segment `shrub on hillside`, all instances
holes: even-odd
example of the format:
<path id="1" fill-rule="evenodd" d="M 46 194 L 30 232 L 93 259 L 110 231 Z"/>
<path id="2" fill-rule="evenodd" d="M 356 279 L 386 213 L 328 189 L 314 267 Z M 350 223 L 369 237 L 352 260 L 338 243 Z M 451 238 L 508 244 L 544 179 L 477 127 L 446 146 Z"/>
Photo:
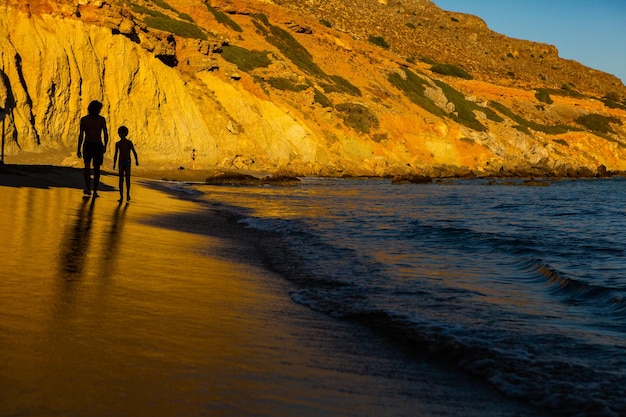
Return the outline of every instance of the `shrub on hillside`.
<path id="1" fill-rule="evenodd" d="M 387 43 L 383 37 L 379 36 L 370 35 L 368 39 L 369 42 L 373 44 L 381 47 L 385 49 L 389 49 L 390 45 Z"/>
<path id="2" fill-rule="evenodd" d="M 541 132 L 555 135 L 578 129 L 565 125 L 545 125 L 530 121 L 527 120 L 500 103 L 491 100 L 488 105 L 512 120 L 518 123 L 518 125 L 513 127 L 529 135 L 531 135 L 530 129 Z"/>
<path id="3" fill-rule="evenodd" d="M 455 105 L 456 114 L 451 114 L 452 118 L 461 124 L 477 131 L 486 131 L 487 129 L 484 125 L 477 120 L 473 110 L 485 111 L 484 109 L 473 102 L 466 100 L 463 94 L 447 84 L 438 80 L 434 80 L 435 84 L 441 88 L 447 99 Z"/>
<path id="4" fill-rule="evenodd" d="M 605 99 L 603 101 L 606 107 L 614 109 L 619 109 L 626 110 L 626 101 L 622 104 L 619 103 L 611 100 Z"/>
<path id="5" fill-rule="evenodd" d="M 428 83 L 420 77 L 408 69 L 404 69 L 406 76 L 404 79 L 399 73 L 393 72 L 388 77 L 388 81 L 393 85 L 404 92 L 407 97 L 415 104 L 436 116 L 443 117 L 447 115 L 445 111 L 437 106 L 430 98 L 425 95 L 425 89 Z"/>
<path id="6" fill-rule="evenodd" d="M 229 27 L 237 32 L 241 32 L 243 31 L 239 24 L 238 24 L 227 15 L 224 13 L 217 10 L 211 6 L 208 2 L 203 2 L 207 8 L 213 15 L 218 22 L 219 23 Z"/>
<path id="7" fill-rule="evenodd" d="M 622 124 L 621 120 L 615 117 L 604 116 L 597 114 L 589 114 L 578 117 L 575 122 L 583 126 L 589 130 L 595 132 L 603 133 L 605 134 L 610 133 L 614 133 L 614 131 L 610 125 L 612 123 L 621 125 Z"/>
<path id="8" fill-rule="evenodd" d="M 615 92 L 609 92 L 604 96 L 603 101 L 603 102 L 607 107 L 615 109 L 621 109 L 626 110 L 626 100 L 622 101 L 622 103 L 620 103 L 620 99 L 621 99 L 619 94 Z"/>
<path id="9" fill-rule="evenodd" d="M 321 24 L 329 28 L 332 28 L 332 24 L 328 21 L 324 19 L 322 19 L 318 22 Z"/>
<path id="10" fill-rule="evenodd" d="M 254 23 L 258 30 L 266 36 L 266 40 L 277 48 L 283 55 L 304 72 L 308 74 L 328 82 L 320 82 L 319 84 L 327 93 L 332 92 L 338 92 L 350 94 L 356 96 L 361 96 L 361 91 L 347 80 L 341 76 L 335 75 L 329 76 L 313 61 L 313 57 L 306 48 L 299 43 L 289 32 L 277 26 L 270 24 L 267 16 L 262 14 L 254 15 L 255 20 Z"/>
<path id="11" fill-rule="evenodd" d="M 536 91 L 535 96 L 538 101 L 548 104 L 553 104 L 553 101 L 550 95 L 550 92 L 546 89 L 540 89 Z"/>
<path id="12" fill-rule="evenodd" d="M 488 107 L 477 106 L 477 110 L 483 112 L 489 120 L 500 123 L 504 121 L 504 118 L 503 118 L 496 112 L 492 109 Z"/>
<path id="13" fill-rule="evenodd" d="M 619 102 L 620 100 L 620 95 L 616 92 L 610 92 L 606 94 L 604 98 L 615 102 Z"/>
<path id="14" fill-rule="evenodd" d="M 291 80 L 284 78 L 276 78 L 272 77 L 267 80 L 267 83 L 271 85 L 274 88 L 279 90 L 288 91 L 300 92 L 305 90 L 309 88 L 309 85 L 297 84 L 293 83 Z"/>
<path id="15" fill-rule="evenodd" d="M 161 0 L 151 0 L 153 4 L 162 9 L 171 11 L 177 14 L 180 19 L 185 20 L 189 22 L 194 22 L 194 19 L 189 15 L 185 13 L 181 13 L 165 1 Z M 150 15 L 154 13 L 160 13 L 160 12 L 132 3 L 130 5 L 133 10 L 138 11 L 139 9 L 143 9 L 141 12 L 144 14 Z"/>
<path id="16" fill-rule="evenodd" d="M 269 34 L 269 32 L 267 28 L 258 21 L 256 20 L 251 21 L 257 30 L 257 32 L 256 33 L 264 36 L 268 36 Z"/>
<path id="17" fill-rule="evenodd" d="M 515 129 L 529 136 L 532 136 L 532 132 L 530 130 L 527 126 L 521 125 L 518 124 L 518 125 L 511 126 Z"/>
<path id="18" fill-rule="evenodd" d="M 473 79 L 473 76 L 461 68 L 451 64 L 435 64 L 430 68 L 433 72 L 441 74 L 470 80 Z"/>
<path id="19" fill-rule="evenodd" d="M 159 7 L 166 10 L 171 10 L 177 12 L 173 7 L 163 0 L 152 0 L 150 1 Z"/>
<path id="20" fill-rule="evenodd" d="M 314 88 L 314 101 L 318 103 L 323 107 L 328 108 L 332 108 L 333 104 L 331 100 L 319 90 L 316 88 Z"/>
<path id="21" fill-rule="evenodd" d="M 334 83 L 325 83 L 321 82 L 320 85 L 324 90 L 324 92 L 329 93 L 333 92 L 344 93 L 360 97 L 362 94 L 359 88 L 350 83 L 348 80 L 338 75 L 332 75 L 327 78 Z"/>
<path id="22" fill-rule="evenodd" d="M 269 20 L 266 15 L 262 13 L 257 13 L 259 14 L 253 14 L 252 16 L 257 20 L 269 27 L 270 25 Z"/>
<path id="23" fill-rule="evenodd" d="M 269 51 L 261 51 L 255 50 L 251 51 L 244 48 L 232 45 L 228 45 L 223 47 L 221 56 L 226 60 L 236 65 L 241 71 L 249 72 L 255 69 L 255 68 L 266 67 L 270 65 L 271 61 L 268 57 Z"/>
<path id="24" fill-rule="evenodd" d="M 560 89 L 542 88 L 537 90 L 535 94 L 536 99 L 547 104 L 553 104 L 552 96 L 559 96 L 577 98 L 585 98 L 585 96 L 577 91 L 573 90 L 569 84 L 564 84 L 563 87 L 565 87 Z"/>
<path id="25" fill-rule="evenodd" d="M 303 71 L 310 75 L 325 78 L 327 76 L 313 60 L 313 56 L 287 31 L 277 26 L 269 24 L 266 16 L 262 15 L 263 17 L 254 16 L 268 27 L 269 31 L 266 36 L 266 40 L 271 44 L 278 48 L 280 52 Z"/>
<path id="26" fill-rule="evenodd" d="M 340 112 L 345 123 L 352 128 L 362 133 L 368 133 L 379 126 L 379 121 L 375 113 L 365 106 L 357 103 L 342 103 L 335 106 L 336 110 Z"/>
<path id="27" fill-rule="evenodd" d="M 166 32 L 172 33 L 180 37 L 198 39 L 203 40 L 207 40 L 207 34 L 199 27 L 193 23 L 177 20 L 165 15 L 160 16 L 148 16 L 144 19 L 144 23 L 149 27 Z"/>
<path id="28" fill-rule="evenodd" d="M 183 13 L 179 13 L 179 18 L 180 18 L 189 22 L 194 22 L 194 20 L 189 14 Z"/>

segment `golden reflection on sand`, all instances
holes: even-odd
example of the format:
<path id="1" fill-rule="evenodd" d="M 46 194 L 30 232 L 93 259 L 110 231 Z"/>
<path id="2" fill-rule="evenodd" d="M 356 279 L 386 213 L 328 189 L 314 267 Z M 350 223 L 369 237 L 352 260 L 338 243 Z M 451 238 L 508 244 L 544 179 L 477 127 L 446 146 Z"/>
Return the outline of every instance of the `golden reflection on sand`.
<path id="1" fill-rule="evenodd" d="M 181 400 L 233 407 L 239 402 L 241 392 L 264 391 L 263 380 L 273 373 L 267 371 L 286 358 L 281 356 L 258 361 L 258 343 L 271 356 L 272 335 L 284 331 L 255 318 L 264 316 L 268 303 L 279 306 L 273 295 L 257 285 L 259 271 L 244 264 L 214 258 L 219 241 L 200 234 L 179 232 L 175 224 L 156 227 L 146 223 L 149 219 L 177 206 L 183 211 L 198 210 L 188 202 L 173 202 L 159 193 L 146 189 L 150 203 L 117 204 L 105 195 L 97 199 L 82 198 L 77 190 L 0 187 L 3 232 L 0 236 L 2 291 L 0 295 L 0 311 L 2 315 L 0 355 L 5 358 L 2 373 L 21 382 L 9 386 L 7 409 L 17 413 L 29 404 L 39 405 L 35 414 L 44 415 L 78 407 L 96 397 L 101 407 L 121 407 L 117 411 L 137 409 L 139 415 L 176 415 Z M 146 403 L 155 403 L 154 407 L 146 411 Z"/>

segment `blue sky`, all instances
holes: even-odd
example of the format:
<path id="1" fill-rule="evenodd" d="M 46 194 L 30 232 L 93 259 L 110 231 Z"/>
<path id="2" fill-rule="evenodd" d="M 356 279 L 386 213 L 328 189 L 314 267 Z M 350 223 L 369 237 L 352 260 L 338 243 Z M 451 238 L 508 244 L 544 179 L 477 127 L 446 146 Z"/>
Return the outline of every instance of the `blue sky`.
<path id="1" fill-rule="evenodd" d="M 492 30 L 510 37 L 550 44 L 557 47 L 560 57 L 575 60 L 586 66 L 616 75 L 626 84 L 626 0 L 432 0 L 436 5 L 445 10 L 467 13 L 481 17 Z"/>

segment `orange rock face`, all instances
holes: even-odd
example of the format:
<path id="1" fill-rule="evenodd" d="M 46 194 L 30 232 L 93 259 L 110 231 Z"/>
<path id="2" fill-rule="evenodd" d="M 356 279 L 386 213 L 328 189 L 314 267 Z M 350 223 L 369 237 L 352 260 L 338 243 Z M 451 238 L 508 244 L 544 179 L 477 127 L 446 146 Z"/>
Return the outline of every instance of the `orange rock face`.
<path id="1" fill-rule="evenodd" d="M 285 169 L 300 175 L 398 175 L 419 174 L 437 176 L 480 175 L 570 175 L 595 173 L 601 165 L 612 171 L 626 171 L 626 88 L 614 77 L 559 58 L 555 47 L 506 38 L 489 30 L 480 18 L 443 11 L 427 0 L 414 0 L 396 4 L 374 0 L 361 2 L 359 7 L 340 1 L 169 0 L 162 2 L 8 0 L 0 14 L 0 40 L 6 77 L 0 78 L 0 107 L 6 109 L 7 152 L 10 156 L 26 152 L 43 155 L 74 147 L 78 119 L 91 99 L 101 100 L 113 132 L 118 124 L 127 124 L 144 163 L 156 167 L 175 167 L 186 164 L 191 149 L 198 149 L 200 168 L 229 168 L 271 172 Z M 66 157 L 58 163 L 76 163 Z"/>

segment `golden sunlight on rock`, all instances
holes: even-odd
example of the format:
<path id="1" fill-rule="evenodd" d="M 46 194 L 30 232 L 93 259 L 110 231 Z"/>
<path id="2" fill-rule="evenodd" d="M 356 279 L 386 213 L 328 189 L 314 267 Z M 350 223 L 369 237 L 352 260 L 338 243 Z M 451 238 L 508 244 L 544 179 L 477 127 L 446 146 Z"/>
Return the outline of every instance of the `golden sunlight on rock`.
<path id="1" fill-rule="evenodd" d="M 0 79 L 0 105 L 8 112 L 5 120 L 6 154 L 15 160 L 39 160 L 74 166 L 73 152 L 78 132 L 78 122 L 90 100 L 100 100 L 111 132 L 126 124 L 146 168 L 176 169 L 187 166 L 192 148 L 198 153 L 197 167 L 208 169 L 243 169 L 266 173 L 285 168 L 300 175 L 401 175 L 414 170 L 439 175 L 499 174 L 503 172 L 518 175 L 558 175 L 594 171 L 599 164 L 611 171 L 623 171 L 626 158 L 626 109 L 620 102 L 626 89 L 614 87 L 610 75 L 599 73 L 567 61 L 588 82 L 576 87 L 527 78 L 517 80 L 510 74 L 487 75 L 478 61 L 475 73 L 467 73 L 469 67 L 442 63 L 438 69 L 428 59 L 420 60 L 421 32 L 402 38 L 358 34 L 376 20 L 393 23 L 405 13 L 420 13 L 434 20 L 447 18 L 431 2 L 420 2 L 419 11 L 393 7 L 383 2 L 364 4 L 360 27 L 350 20 L 317 18 L 285 3 L 217 2 L 212 5 L 192 0 L 171 0 L 171 10 L 152 5 L 173 24 L 169 31 L 152 21 L 143 6 L 87 2 L 79 5 L 41 0 L 24 3 L 11 1 L 0 13 L 0 41 L 5 78 Z M 527 42 L 509 40 L 518 52 L 525 45 L 549 55 L 555 51 Z M 325 6 L 314 0 L 302 8 L 326 16 Z M 428 37 L 456 48 L 455 41 L 438 32 Z M 577 146 L 562 146 L 561 138 L 584 136 Z M 485 24 L 468 19 L 468 30 L 486 32 Z M 351 12 L 348 5 L 337 5 L 336 16 Z M 411 29 L 402 23 L 397 33 Z M 513 53 L 514 59 L 523 60 L 525 55 Z M 474 43 L 487 42 L 479 36 Z"/>

